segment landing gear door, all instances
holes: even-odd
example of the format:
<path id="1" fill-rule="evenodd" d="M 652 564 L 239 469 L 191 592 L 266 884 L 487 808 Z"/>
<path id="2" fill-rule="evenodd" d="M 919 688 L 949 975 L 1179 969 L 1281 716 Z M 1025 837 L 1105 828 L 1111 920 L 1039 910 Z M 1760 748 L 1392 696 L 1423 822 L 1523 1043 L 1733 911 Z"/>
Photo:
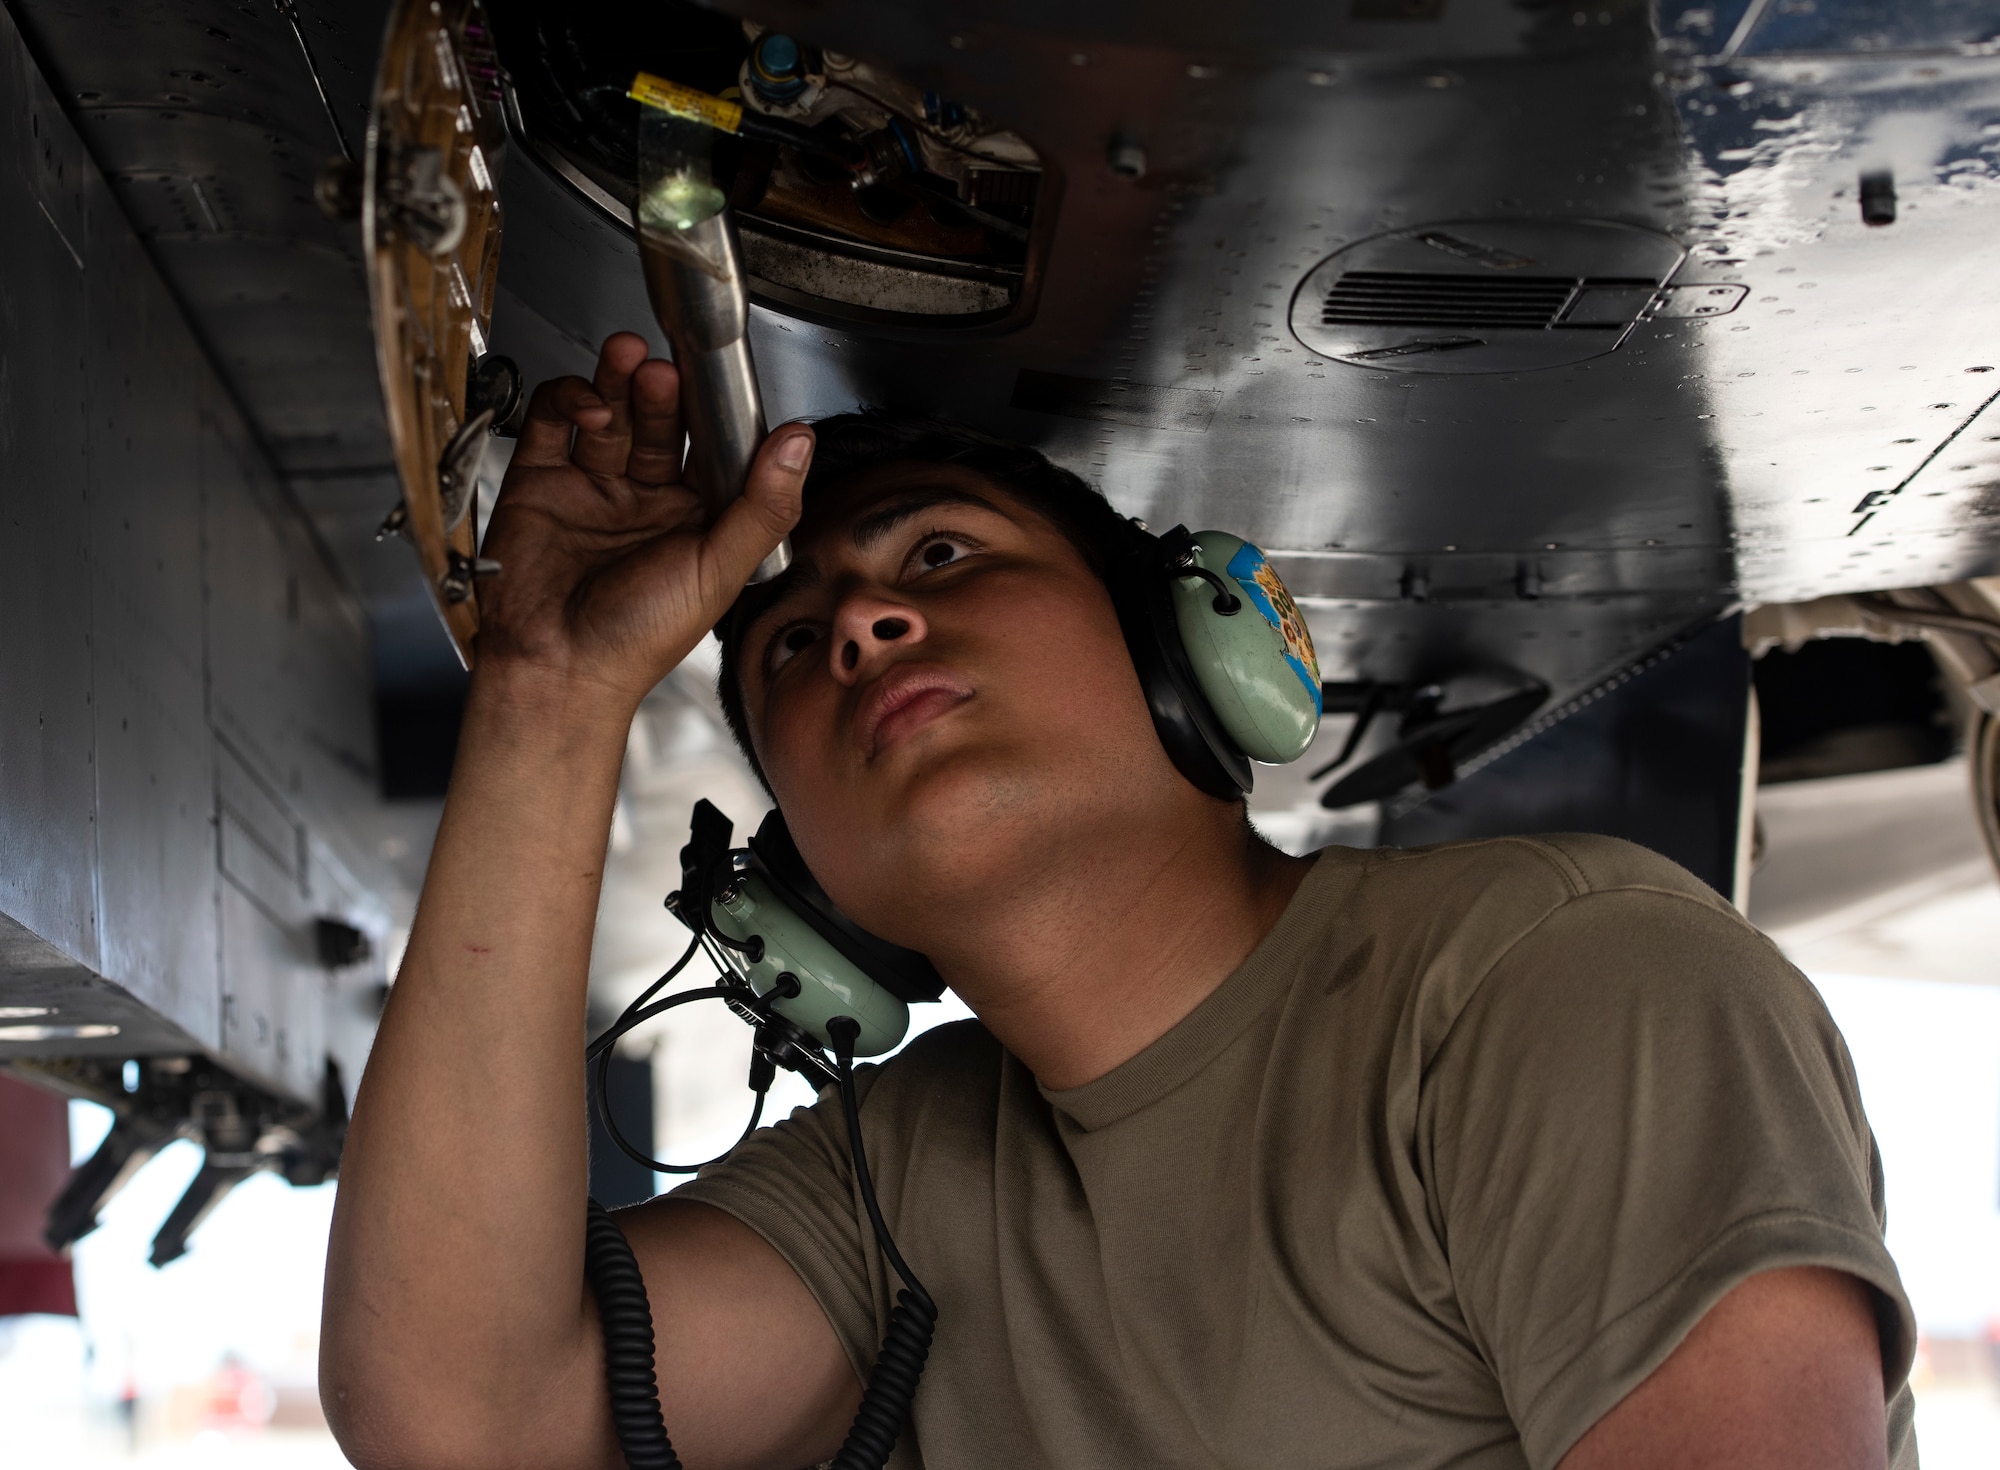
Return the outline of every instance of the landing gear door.
<path id="1" fill-rule="evenodd" d="M 388 23 L 374 93 L 364 161 L 362 223 L 379 368 L 403 499 L 383 528 L 402 532 L 416 547 L 428 587 L 462 660 L 469 668 L 478 621 L 475 477 L 488 431 L 507 416 L 519 394 L 518 375 L 476 370 L 487 351 L 502 228 L 495 173 L 504 136 L 498 73 L 487 15 L 479 0 L 397 0 Z"/>

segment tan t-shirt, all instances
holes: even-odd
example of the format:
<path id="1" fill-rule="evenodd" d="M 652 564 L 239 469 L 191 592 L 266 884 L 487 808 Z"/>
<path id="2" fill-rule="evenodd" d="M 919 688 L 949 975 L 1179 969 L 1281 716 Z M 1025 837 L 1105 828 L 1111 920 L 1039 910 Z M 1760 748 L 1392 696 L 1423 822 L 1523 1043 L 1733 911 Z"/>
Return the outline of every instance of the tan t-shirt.
<path id="1" fill-rule="evenodd" d="M 1047 1092 L 975 1022 L 938 1028 L 864 1080 L 863 1128 L 880 1201 L 899 1246 L 938 1303 L 941 1323 L 896 1466 L 971 1467 L 1547 1467 L 1649 1373 L 1732 1286 L 1763 1268 L 1813 1264 L 1846 1270 L 1876 1289 L 1890 1411 L 1890 1464 L 1916 1465 L 1907 1386 L 1915 1324 L 1883 1240 L 1882 1173 L 1844 1044 L 1816 993 L 1770 944 L 1704 886 L 1663 858 L 1610 838 L 1558 835 L 1397 852 L 1327 849 L 1274 929 L 1210 997 L 1141 1054 L 1079 1089 Z M 731 1212 L 767 1238 L 806 1281 L 862 1373 L 877 1354 L 894 1288 L 854 1189 L 838 1102 L 829 1093 L 678 1191 Z"/>

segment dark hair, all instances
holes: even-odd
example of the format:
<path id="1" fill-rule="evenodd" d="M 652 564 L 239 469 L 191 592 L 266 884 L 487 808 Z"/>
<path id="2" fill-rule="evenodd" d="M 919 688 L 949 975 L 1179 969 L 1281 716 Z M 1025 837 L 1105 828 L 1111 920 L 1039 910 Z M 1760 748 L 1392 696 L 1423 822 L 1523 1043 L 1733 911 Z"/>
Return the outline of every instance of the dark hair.
<path id="1" fill-rule="evenodd" d="M 816 448 L 803 493 L 808 507 L 814 495 L 865 470 L 896 462 L 947 464 L 968 468 L 990 480 L 1044 517 L 1071 542 L 1099 575 L 1129 524 L 1094 487 L 1072 472 L 1055 464 L 1039 451 L 928 417 L 872 408 L 815 420 Z M 716 629 L 721 648 L 717 693 L 730 730 L 760 780 L 769 788 L 754 750 L 741 695 L 739 634 L 767 600 L 753 587 L 746 590 Z"/>

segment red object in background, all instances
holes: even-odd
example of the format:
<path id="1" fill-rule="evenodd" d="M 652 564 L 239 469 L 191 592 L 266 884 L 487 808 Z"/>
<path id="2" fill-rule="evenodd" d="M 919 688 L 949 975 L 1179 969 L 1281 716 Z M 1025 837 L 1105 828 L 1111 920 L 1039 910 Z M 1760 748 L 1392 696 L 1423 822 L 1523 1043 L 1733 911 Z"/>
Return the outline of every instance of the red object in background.
<path id="1" fill-rule="evenodd" d="M 204 1421 L 205 1427 L 232 1430 L 261 1429 L 271 1421 L 276 1404 L 275 1395 L 257 1374 L 232 1352 L 225 1355 L 222 1363 L 208 1382 Z"/>
<path id="2" fill-rule="evenodd" d="M 74 1282 L 69 1260 L 49 1250 L 41 1238 L 49 1207 L 70 1177 L 68 1106 L 65 1098 L 0 1074 L 0 1317 L 31 1313 L 77 1316 Z"/>

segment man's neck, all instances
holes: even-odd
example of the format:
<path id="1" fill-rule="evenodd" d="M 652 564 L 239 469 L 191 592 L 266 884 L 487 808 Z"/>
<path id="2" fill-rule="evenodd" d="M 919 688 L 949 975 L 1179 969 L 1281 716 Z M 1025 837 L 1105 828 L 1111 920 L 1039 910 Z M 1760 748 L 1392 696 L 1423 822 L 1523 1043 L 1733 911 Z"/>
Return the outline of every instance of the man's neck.
<path id="1" fill-rule="evenodd" d="M 1074 1088 L 1104 1075 L 1161 1037 L 1212 993 L 1274 925 L 1312 864 L 1267 847 L 1234 817 L 1222 832 L 1182 831 L 1174 842 L 1150 845 L 1123 837 L 1110 852 L 1071 855 L 1068 861 L 1038 865 L 1046 880 L 1028 884 L 1005 900 L 967 904 L 952 931 L 927 948 L 950 985 L 996 1037 L 1051 1090 Z"/>

